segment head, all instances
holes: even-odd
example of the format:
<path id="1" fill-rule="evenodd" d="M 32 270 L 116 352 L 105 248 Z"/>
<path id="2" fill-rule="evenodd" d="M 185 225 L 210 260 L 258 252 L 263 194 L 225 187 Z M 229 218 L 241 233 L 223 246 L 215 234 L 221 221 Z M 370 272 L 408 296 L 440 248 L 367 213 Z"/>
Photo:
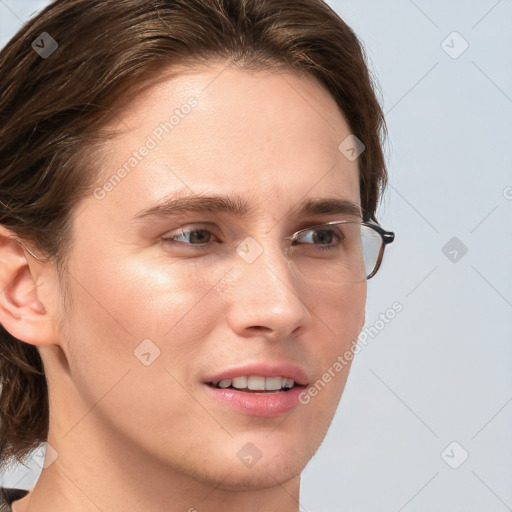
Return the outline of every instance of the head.
<path id="1" fill-rule="evenodd" d="M 95 431 L 148 460 L 216 486 L 231 472 L 226 488 L 254 488 L 286 481 L 298 475 L 323 440 L 341 395 L 350 365 L 333 375 L 333 364 L 353 345 L 364 323 L 366 281 L 343 286 L 313 282 L 293 271 L 281 249 L 281 241 L 299 229 L 340 218 L 324 208 L 298 218 L 296 208 L 305 201 L 336 198 L 374 216 L 386 179 L 382 145 L 384 122 L 359 41 L 351 29 L 321 0 L 106 0 L 63 0 L 54 2 L 23 27 L 0 53 L 0 330 L 0 455 L 3 465 L 13 458 L 20 460 L 51 435 L 53 417 L 61 450 Z M 242 367 L 250 375 L 281 372 L 307 387 L 331 369 L 331 381 L 310 401 L 280 413 L 247 414 L 242 404 L 226 406 L 213 385 Z M 338 146 L 353 135 L 366 146 L 357 159 L 348 159 Z M 59 46 L 44 58 L 30 46 L 45 31 Z M 220 247 L 229 243 L 241 250 L 221 254 Z M 208 248 L 192 247 L 193 234 Z M 260 461 L 254 465 L 242 463 L 245 455 Z M 191 195 L 203 196 L 199 209 Z M 105 453 L 114 449 L 105 441 Z"/>

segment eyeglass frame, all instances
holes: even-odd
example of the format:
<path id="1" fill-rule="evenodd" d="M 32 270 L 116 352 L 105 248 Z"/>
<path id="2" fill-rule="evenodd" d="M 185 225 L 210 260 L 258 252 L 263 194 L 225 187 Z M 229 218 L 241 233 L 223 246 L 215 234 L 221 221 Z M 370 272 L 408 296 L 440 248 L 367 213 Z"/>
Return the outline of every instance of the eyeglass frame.
<path id="1" fill-rule="evenodd" d="M 286 237 L 285 240 L 289 240 L 291 246 L 298 237 L 300 233 L 307 232 L 315 228 L 316 228 L 328 225 L 333 225 L 353 223 L 365 226 L 370 228 L 377 232 L 381 238 L 382 241 L 375 265 L 372 271 L 369 275 L 365 276 L 365 280 L 371 279 L 378 271 L 382 263 L 385 247 L 393 242 L 395 238 L 395 233 L 384 229 L 372 214 L 363 211 L 363 214 L 360 221 L 350 220 L 332 221 L 304 228 L 297 231 L 289 237 Z"/>

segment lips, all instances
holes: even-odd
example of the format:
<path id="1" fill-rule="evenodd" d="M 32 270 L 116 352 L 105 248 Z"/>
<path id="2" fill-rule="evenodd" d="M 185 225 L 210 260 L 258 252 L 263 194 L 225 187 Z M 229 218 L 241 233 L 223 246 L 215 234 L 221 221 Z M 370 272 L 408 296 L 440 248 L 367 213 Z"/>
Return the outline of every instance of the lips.
<path id="1" fill-rule="evenodd" d="M 276 417 L 287 413 L 300 404 L 299 395 L 308 383 L 307 375 L 302 369 L 292 364 L 265 364 L 261 363 L 228 369 L 214 375 L 209 376 L 204 379 L 205 388 L 209 395 L 223 406 L 242 414 L 261 417 Z"/>
<path id="2" fill-rule="evenodd" d="M 270 391 L 282 389 L 288 389 L 296 385 L 301 386 L 307 385 L 308 379 L 305 371 L 295 365 L 286 363 L 282 364 L 274 363 L 259 363 L 235 368 L 227 369 L 217 374 L 205 378 L 204 382 L 215 387 L 225 388 L 230 387 L 237 389 L 251 391 Z"/>

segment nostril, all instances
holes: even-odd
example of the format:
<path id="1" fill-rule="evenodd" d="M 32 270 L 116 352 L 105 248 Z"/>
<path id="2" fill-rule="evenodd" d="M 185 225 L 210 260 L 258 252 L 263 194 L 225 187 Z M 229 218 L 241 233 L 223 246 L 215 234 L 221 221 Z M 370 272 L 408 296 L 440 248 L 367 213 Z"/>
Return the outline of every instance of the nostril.
<path id="1" fill-rule="evenodd" d="M 255 330 L 271 330 L 270 328 L 263 326 L 252 326 L 251 328 Z"/>

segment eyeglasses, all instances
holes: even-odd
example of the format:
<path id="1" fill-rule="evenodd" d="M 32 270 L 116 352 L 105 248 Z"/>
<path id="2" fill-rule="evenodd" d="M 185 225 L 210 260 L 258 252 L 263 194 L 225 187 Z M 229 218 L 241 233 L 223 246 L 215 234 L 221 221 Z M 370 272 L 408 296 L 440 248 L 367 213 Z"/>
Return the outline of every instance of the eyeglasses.
<path id="1" fill-rule="evenodd" d="M 385 247 L 394 241 L 395 236 L 393 232 L 384 230 L 373 217 L 368 216 L 367 220 L 347 220 L 335 221 L 302 229 L 287 238 L 287 252 L 288 258 L 302 275 L 315 281 L 330 282 L 337 284 L 348 284 L 361 282 L 374 276 L 380 268 L 383 258 Z"/>
<path id="2" fill-rule="evenodd" d="M 365 213 L 363 217 L 353 216 L 345 219 L 307 227 L 282 240 L 284 252 L 291 272 L 301 278 L 312 280 L 315 284 L 321 282 L 328 286 L 362 282 L 375 276 L 382 262 L 385 246 L 393 242 L 395 236 L 393 232 L 384 230 L 372 215 Z M 223 242 L 208 242 L 200 244 L 185 244 L 185 250 L 182 243 L 175 239 L 204 233 L 213 234 L 210 229 L 197 229 L 180 229 L 175 236 L 165 237 L 174 249 L 174 253 L 189 254 L 204 254 L 204 258 L 179 257 L 175 262 L 183 261 L 179 275 L 191 286 L 196 286 L 201 282 L 212 285 L 221 280 L 236 266 L 240 265 L 242 260 L 249 265 L 257 260 L 264 250 L 258 241 L 248 235 L 242 242 L 238 237 L 221 237 Z M 204 242 L 204 236 L 194 236 L 193 239 Z"/>

